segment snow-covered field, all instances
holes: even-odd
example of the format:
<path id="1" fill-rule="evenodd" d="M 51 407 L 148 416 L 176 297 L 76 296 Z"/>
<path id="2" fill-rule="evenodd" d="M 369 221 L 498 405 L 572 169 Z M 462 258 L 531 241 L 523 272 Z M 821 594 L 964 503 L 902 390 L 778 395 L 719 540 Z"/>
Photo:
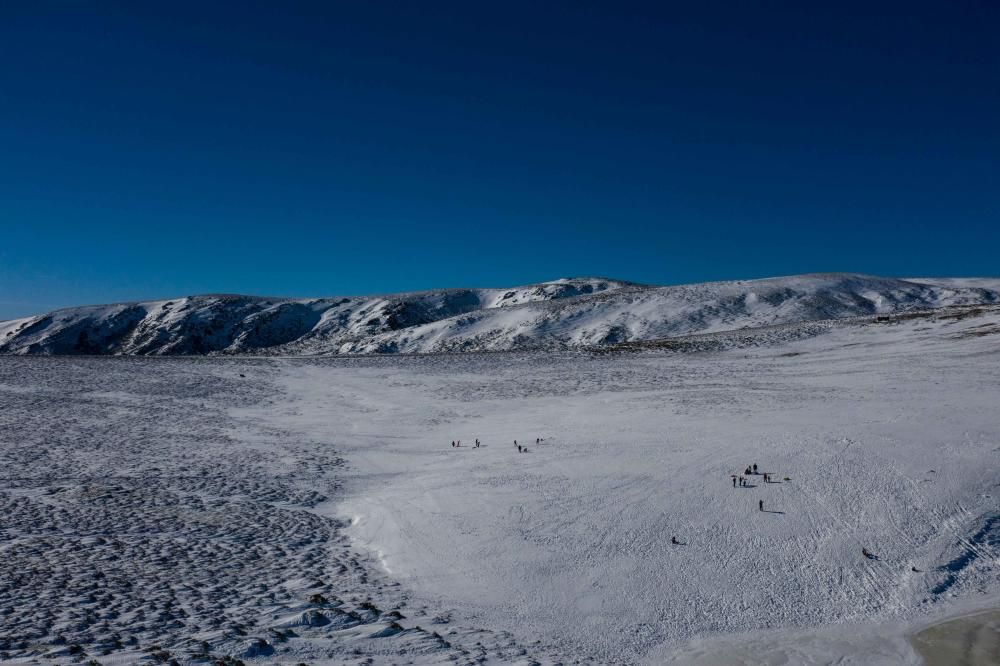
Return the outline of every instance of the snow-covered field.
<path id="1" fill-rule="evenodd" d="M 825 663 L 917 663 L 906 633 L 952 613 L 1000 605 L 1000 311 L 990 307 L 831 328 L 815 336 L 780 336 L 769 344 L 709 352 L 502 353 L 354 358 L 0 358 L 0 656 L 27 662 L 46 654 L 68 660 L 81 651 L 102 664 L 226 654 L 263 663 Z M 777 481 L 734 488 L 730 477 L 754 462 Z"/>

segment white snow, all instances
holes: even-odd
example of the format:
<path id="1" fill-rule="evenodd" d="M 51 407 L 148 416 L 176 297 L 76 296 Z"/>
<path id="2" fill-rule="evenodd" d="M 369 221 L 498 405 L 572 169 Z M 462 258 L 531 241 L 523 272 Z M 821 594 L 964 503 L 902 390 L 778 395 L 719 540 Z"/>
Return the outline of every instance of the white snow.
<path id="1" fill-rule="evenodd" d="M 826 336 L 765 351 L 725 353 L 707 357 L 647 356 L 624 360 L 570 356 L 539 362 L 535 357 L 441 361 L 416 373 L 394 368 L 305 367 L 285 378 L 298 412 L 285 426 L 299 425 L 343 451 L 360 476 L 342 510 L 357 518 L 349 530 L 358 544 L 377 553 L 388 569 L 421 597 L 543 645 L 547 650 L 602 662 L 663 659 L 704 635 L 880 622 L 887 626 L 941 609 L 955 595 L 997 595 L 996 547 L 976 543 L 974 560 L 958 574 L 938 570 L 968 547 L 967 537 L 997 513 L 996 459 L 1000 446 L 1000 425 L 995 412 L 1000 376 L 995 336 L 974 337 L 976 331 L 1000 332 L 997 313 L 984 320 L 925 322 L 843 329 Z M 783 482 L 733 489 L 729 476 L 755 461 Z M 862 546 L 879 555 L 876 562 L 861 558 Z M 518 455 L 514 438 L 530 450 Z M 688 545 L 671 546 L 671 534 Z M 470 447 L 477 436 L 486 446 Z"/>
<path id="2" fill-rule="evenodd" d="M 991 278 L 987 277 L 940 277 L 936 278 L 905 278 L 906 281 L 910 282 L 935 286 L 944 286 L 959 289 L 982 289 L 994 291 L 1000 290 L 1000 277 L 995 277 Z"/>
<path id="3" fill-rule="evenodd" d="M 41 653 L 69 662 L 68 645 L 78 644 L 102 663 L 129 663 L 154 644 L 182 657 L 201 647 L 261 663 L 573 663 L 918 663 L 906 633 L 957 611 L 994 606 L 1000 601 L 1000 508 L 997 473 L 1000 450 L 1000 308 L 977 306 L 826 324 L 789 325 L 699 336 L 638 352 L 493 353 L 359 358 L 190 359 L 0 358 L 0 613 L 0 651 L 22 660 Z M 769 283 L 757 281 L 677 291 L 676 308 L 696 310 L 707 292 L 722 302 L 756 293 L 760 308 L 770 295 Z M 636 327 L 649 297 L 640 289 L 604 325 Z M 781 482 L 734 489 L 730 478 L 754 462 Z M 523 322 L 518 305 L 489 315 L 511 330 Z M 721 314 L 703 330 L 723 328 Z M 488 326 L 477 313 L 467 326 Z M 318 590 L 328 603 L 309 603 Z M 780 289 L 801 288 L 790 278 Z"/>
<path id="4" fill-rule="evenodd" d="M 575 349 L 753 327 L 949 306 L 1000 303 L 1000 286 L 989 280 L 908 281 L 851 274 L 815 274 L 770 279 L 656 287 L 599 278 L 574 278 L 508 289 L 454 289 L 370 297 L 311 299 L 282 299 L 227 295 L 196 296 L 177 300 L 73 308 L 4 324 L 0 331 L 0 353 L 168 355 L 222 353 L 237 354 L 306 355 Z"/>

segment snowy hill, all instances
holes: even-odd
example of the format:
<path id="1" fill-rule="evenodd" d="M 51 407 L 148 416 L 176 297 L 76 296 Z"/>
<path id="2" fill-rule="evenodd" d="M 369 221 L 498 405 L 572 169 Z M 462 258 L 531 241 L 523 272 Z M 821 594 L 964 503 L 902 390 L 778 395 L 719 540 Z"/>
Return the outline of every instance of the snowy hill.
<path id="1" fill-rule="evenodd" d="M 894 279 L 852 274 L 814 274 L 790 277 L 658 287 L 600 278 L 575 278 L 506 289 L 453 289 L 379 296 L 312 299 L 269 298 L 234 295 L 203 295 L 170 300 L 69 308 L 39 316 L 0 323 L 0 354 L 92 354 L 167 355 L 225 353 L 298 355 L 450 352 L 582 348 L 791 323 L 960 305 L 1000 303 L 1000 281 L 981 279 Z"/>

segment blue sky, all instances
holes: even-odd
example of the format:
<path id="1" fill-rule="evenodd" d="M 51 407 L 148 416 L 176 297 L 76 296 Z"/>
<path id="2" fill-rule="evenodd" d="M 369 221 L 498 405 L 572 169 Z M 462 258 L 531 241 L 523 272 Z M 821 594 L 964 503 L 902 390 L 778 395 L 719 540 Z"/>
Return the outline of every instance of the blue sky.
<path id="1" fill-rule="evenodd" d="M 1000 11 L 995 3 L 517 3 L 175 3 L 144 9 L 131 3 L 41 3 L 4 7 L 0 28 L 0 274 L 0 320 L 67 305 L 219 292 L 309 296 L 374 293 L 451 286 L 502 286 L 574 275 L 604 275 L 656 284 L 839 270 L 891 275 L 1000 275 Z"/>

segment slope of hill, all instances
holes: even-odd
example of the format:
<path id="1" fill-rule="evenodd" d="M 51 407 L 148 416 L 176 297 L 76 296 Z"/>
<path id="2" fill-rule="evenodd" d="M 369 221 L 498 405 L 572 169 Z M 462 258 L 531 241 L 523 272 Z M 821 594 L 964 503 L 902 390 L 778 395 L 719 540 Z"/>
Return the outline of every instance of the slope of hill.
<path id="1" fill-rule="evenodd" d="M 1000 285 L 991 280 L 924 279 L 906 280 L 851 274 L 813 274 L 790 277 L 658 287 L 600 278 L 573 278 L 507 289 L 453 289 L 369 297 L 309 299 L 268 298 L 234 295 L 206 295 L 169 300 L 71 308 L 20 320 L 0 322 L 0 354 L 96 354 L 163 355 L 226 353 L 315 355 L 332 354 L 411 353 L 585 348 L 771 325 L 958 305 L 1000 303 Z"/>

